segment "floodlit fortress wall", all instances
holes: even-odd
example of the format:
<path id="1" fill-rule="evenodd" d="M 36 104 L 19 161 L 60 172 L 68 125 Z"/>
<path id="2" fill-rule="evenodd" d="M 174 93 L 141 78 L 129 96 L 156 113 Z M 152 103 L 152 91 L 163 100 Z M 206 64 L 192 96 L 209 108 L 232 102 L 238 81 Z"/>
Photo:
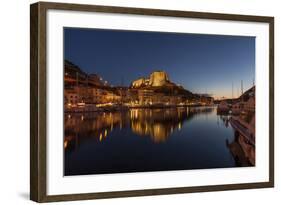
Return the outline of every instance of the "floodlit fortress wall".
<path id="1" fill-rule="evenodd" d="M 168 76 L 166 72 L 162 71 L 156 71 L 152 73 L 151 72 L 149 83 L 152 86 L 161 86 L 165 85 L 168 81 Z"/>
<path id="2" fill-rule="evenodd" d="M 144 78 L 140 78 L 132 82 L 132 87 L 136 88 L 139 87 L 140 87 L 145 84 L 145 79 Z"/>
<path id="3" fill-rule="evenodd" d="M 169 79 L 167 73 L 163 71 L 156 71 L 152 73 L 151 73 L 149 78 L 145 79 L 146 78 L 140 78 L 132 82 L 132 87 L 134 88 L 138 88 L 138 87 L 150 85 L 151 86 L 162 86 L 169 82 Z"/>

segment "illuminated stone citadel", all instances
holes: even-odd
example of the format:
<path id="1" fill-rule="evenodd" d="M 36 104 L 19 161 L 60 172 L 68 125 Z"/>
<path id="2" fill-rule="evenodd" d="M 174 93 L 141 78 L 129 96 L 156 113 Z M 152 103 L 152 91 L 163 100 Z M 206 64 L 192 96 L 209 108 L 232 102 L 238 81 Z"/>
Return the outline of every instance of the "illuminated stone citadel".
<path id="1" fill-rule="evenodd" d="M 167 85 L 172 84 L 169 80 L 167 73 L 164 71 L 155 71 L 150 74 L 149 78 L 140 78 L 136 80 L 133 81 L 131 85 L 132 88 L 138 88 L 146 86 L 150 86 L 154 87 Z"/>

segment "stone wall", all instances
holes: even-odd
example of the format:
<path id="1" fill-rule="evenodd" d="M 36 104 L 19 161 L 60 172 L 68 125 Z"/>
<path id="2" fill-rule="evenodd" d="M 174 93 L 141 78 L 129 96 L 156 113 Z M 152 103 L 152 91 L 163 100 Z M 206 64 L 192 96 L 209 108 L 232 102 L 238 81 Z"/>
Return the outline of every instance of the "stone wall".
<path id="1" fill-rule="evenodd" d="M 141 87 L 143 84 L 144 86 L 145 80 L 144 78 L 140 78 L 132 82 L 132 87 L 135 88 Z"/>
<path id="2" fill-rule="evenodd" d="M 132 82 L 132 87 L 135 88 L 139 88 L 139 87 L 148 85 L 153 86 L 162 86 L 169 82 L 168 76 L 166 72 L 162 71 L 156 71 L 152 73 L 151 73 L 149 78 L 145 79 L 146 78 L 140 78 Z"/>
<path id="3" fill-rule="evenodd" d="M 168 76 L 166 72 L 162 71 L 156 71 L 152 73 L 151 72 L 150 78 L 150 82 L 148 83 L 152 86 L 161 86 L 165 85 L 168 81 Z"/>

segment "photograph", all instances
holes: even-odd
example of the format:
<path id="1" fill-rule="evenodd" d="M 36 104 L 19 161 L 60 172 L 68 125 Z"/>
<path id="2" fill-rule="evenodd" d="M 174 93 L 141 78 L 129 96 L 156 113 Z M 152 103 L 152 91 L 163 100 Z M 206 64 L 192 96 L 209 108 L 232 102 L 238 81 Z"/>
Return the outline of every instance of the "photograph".
<path id="1" fill-rule="evenodd" d="M 255 36 L 245 36 L 166 32 L 159 31 L 123 30 L 93 28 L 63 27 L 63 95 L 64 135 L 62 144 L 64 152 L 64 176 L 149 172 L 210 169 L 233 169 L 244 167 L 255 167 L 256 156 L 255 147 L 255 84 L 256 40 Z"/>

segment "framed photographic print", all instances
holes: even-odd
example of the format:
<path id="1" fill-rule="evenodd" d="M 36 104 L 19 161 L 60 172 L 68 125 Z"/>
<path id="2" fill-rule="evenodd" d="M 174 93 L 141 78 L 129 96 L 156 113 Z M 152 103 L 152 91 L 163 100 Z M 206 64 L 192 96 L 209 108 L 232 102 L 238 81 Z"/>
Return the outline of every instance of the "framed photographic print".
<path id="1" fill-rule="evenodd" d="M 39 2 L 31 5 L 30 43 L 31 83 L 31 105 L 30 197 L 32 201 L 43 202 L 168 194 L 273 187 L 274 183 L 274 23 L 273 17 L 132 8 Z"/>

